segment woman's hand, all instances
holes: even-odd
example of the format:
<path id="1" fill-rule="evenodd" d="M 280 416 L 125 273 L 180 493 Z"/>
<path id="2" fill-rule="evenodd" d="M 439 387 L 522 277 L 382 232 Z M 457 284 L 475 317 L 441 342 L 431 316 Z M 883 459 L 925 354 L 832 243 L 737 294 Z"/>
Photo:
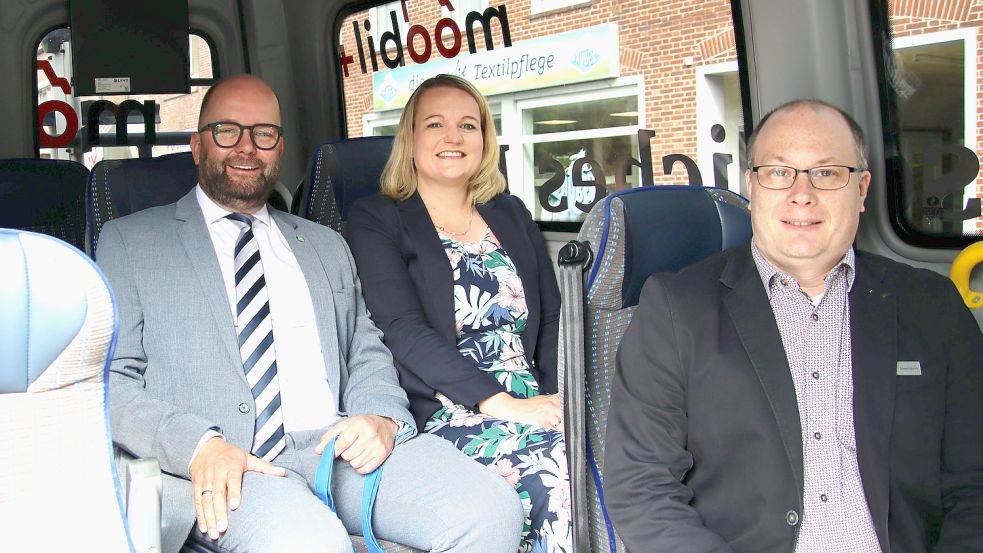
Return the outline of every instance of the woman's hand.
<path id="1" fill-rule="evenodd" d="M 478 408 L 481 412 L 506 421 L 525 423 L 561 431 L 563 427 L 563 412 L 559 396 L 554 394 L 537 396 L 525 399 L 515 398 L 504 392 L 500 392 L 478 403 Z"/>

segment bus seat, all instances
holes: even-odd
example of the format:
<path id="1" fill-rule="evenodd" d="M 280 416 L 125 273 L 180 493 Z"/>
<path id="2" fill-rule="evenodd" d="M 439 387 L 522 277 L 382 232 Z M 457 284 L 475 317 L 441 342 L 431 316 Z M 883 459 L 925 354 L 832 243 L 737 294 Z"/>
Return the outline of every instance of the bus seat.
<path id="1" fill-rule="evenodd" d="M 635 310 L 643 284 L 652 273 L 678 270 L 727 248 L 744 245 L 751 237 L 748 203 L 744 198 L 727 190 L 689 186 L 650 186 L 620 191 L 608 196 L 590 211 L 576 240 L 560 251 L 560 278 L 564 313 L 561 317 L 561 374 L 570 461 L 576 539 L 590 542 L 589 551 L 605 553 L 625 550 L 603 506 L 604 443 L 610 400 L 610 384 L 616 370 L 615 361 L 618 346 Z M 594 255 L 577 257 L 578 251 L 593 250 Z M 581 311 L 583 316 L 570 316 Z"/>
<path id="2" fill-rule="evenodd" d="M 116 309 L 111 289 L 100 271 L 82 252 L 50 236 L 0 228 L 0 312 L 0 444 L 0 517 L 6 530 L 0 536 L 0 551 L 75 551 L 79 550 L 135 551 L 128 532 L 112 451 L 107 402 L 107 373 L 115 343 Z"/>
<path id="3" fill-rule="evenodd" d="M 85 183 L 90 171 L 83 165 L 69 160 L 23 158 L 0 160 L 0 227 L 38 232 L 59 238 L 79 249 L 85 249 Z"/>
<path id="4" fill-rule="evenodd" d="M 86 194 L 89 222 L 87 233 L 87 243 L 94 258 L 100 231 L 105 222 L 147 208 L 176 202 L 196 185 L 198 180 L 198 170 L 189 151 L 152 158 L 137 158 L 99 161 L 93 168 L 89 177 Z"/>
<path id="5" fill-rule="evenodd" d="M 392 148 L 393 136 L 355 138 L 325 143 L 318 147 L 313 155 L 307 180 L 302 193 L 303 197 L 298 215 L 341 232 L 351 204 L 359 198 L 378 193 L 381 175 Z"/>
<path id="6" fill-rule="evenodd" d="M 315 150 L 306 182 L 301 185 L 296 195 L 300 196 L 298 215 L 342 233 L 349 207 L 355 200 L 378 192 L 380 177 L 392 147 L 393 136 L 354 138 L 324 143 Z M 382 540 L 377 540 L 387 553 L 423 553 L 413 548 Z M 357 552 L 368 553 L 363 537 L 352 535 L 351 540 Z"/>

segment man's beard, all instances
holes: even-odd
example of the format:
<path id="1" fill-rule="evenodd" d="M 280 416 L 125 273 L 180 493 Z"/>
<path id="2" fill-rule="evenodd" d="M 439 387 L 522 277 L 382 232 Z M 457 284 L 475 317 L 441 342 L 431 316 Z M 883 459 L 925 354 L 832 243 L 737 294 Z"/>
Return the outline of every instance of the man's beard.
<path id="1" fill-rule="evenodd" d="M 212 160 L 204 155 L 199 166 L 199 183 L 208 196 L 221 205 L 228 207 L 258 207 L 265 203 L 271 194 L 279 174 L 279 160 L 266 164 L 257 157 L 232 155 L 222 160 Z M 253 178 L 235 179 L 228 174 L 226 169 L 227 165 L 255 166 L 259 168 Z"/>

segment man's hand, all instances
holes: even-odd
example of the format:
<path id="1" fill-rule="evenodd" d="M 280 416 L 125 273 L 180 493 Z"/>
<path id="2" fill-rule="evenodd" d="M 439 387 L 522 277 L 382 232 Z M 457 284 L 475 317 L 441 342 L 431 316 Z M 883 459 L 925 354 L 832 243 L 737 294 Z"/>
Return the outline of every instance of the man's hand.
<path id="1" fill-rule="evenodd" d="M 246 471 L 254 471 L 273 476 L 285 476 L 285 469 L 273 465 L 227 442 L 218 436 L 205 442 L 193 459 L 189 469 L 194 491 L 194 504 L 199 530 L 203 533 L 207 532 L 211 539 L 216 539 L 228 529 L 228 509 L 236 510 L 241 502 L 242 475 Z"/>
<path id="2" fill-rule="evenodd" d="M 500 392 L 478 403 L 479 411 L 499 419 L 514 422 L 529 424 L 561 431 L 563 430 L 563 412 L 559 396 L 555 394 L 545 395 L 540 395 L 525 399 L 515 398 L 504 392 Z"/>
<path id="3" fill-rule="evenodd" d="M 338 436 L 334 453 L 335 458 L 340 456 L 347 461 L 361 474 L 368 474 L 383 463 L 391 453 L 394 446 L 394 437 L 398 426 L 391 418 L 375 415 L 361 415 L 342 420 L 332 427 L 322 438 L 315 452 L 321 455 L 331 438 Z"/>

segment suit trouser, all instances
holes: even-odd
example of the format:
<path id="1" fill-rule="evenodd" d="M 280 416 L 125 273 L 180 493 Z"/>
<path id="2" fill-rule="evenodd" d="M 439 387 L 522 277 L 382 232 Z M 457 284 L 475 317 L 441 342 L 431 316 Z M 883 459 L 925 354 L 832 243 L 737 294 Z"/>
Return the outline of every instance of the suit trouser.
<path id="1" fill-rule="evenodd" d="M 522 528 L 523 512 L 517 494 L 503 479 L 485 467 L 465 457 L 447 441 L 435 436 L 422 434 L 398 445 L 385 463 L 372 519 L 375 536 L 426 551 L 484 553 L 516 553 Z M 338 515 L 333 514 L 312 492 L 314 476 L 321 457 L 313 452 L 324 431 L 288 433 L 287 448 L 272 462 L 287 469 L 287 476 L 281 478 L 248 471 L 244 476 L 241 507 L 230 513 L 229 529 L 218 541 L 220 548 L 235 552 L 288 551 L 295 552 L 351 552 L 348 533 L 361 534 L 361 502 L 363 477 L 341 458 L 336 460 L 332 488 Z"/>

